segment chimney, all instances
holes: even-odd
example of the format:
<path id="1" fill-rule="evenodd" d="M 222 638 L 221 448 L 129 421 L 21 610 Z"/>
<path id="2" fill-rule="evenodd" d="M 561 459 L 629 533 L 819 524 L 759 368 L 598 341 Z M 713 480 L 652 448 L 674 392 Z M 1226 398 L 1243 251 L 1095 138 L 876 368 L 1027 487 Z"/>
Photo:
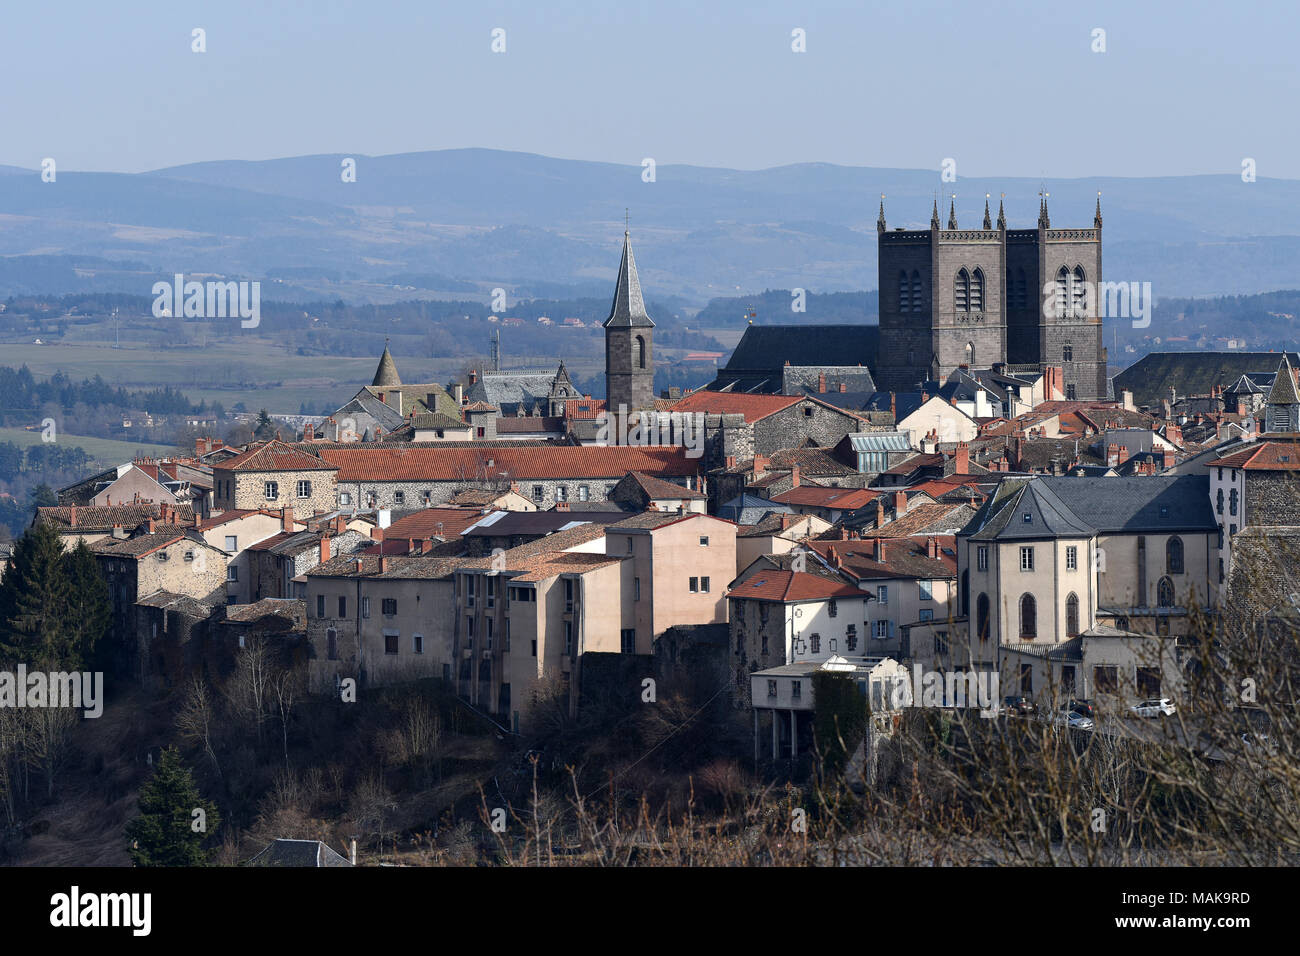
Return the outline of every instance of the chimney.
<path id="1" fill-rule="evenodd" d="M 893 497 L 893 503 L 895 518 L 899 517 L 907 511 L 908 501 L 905 491 L 895 491 Z"/>
<path id="2" fill-rule="evenodd" d="M 939 555 L 937 539 L 934 535 L 927 538 L 927 557 L 931 559 L 937 559 Z"/>
<path id="3" fill-rule="evenodd" d="M 314 440 L 315 436 L 313 423 L 309 422 L 304 424 L 304 441 L 310 442 Z"/>
<path id="4" fill-rule="evenodd" d="M 896 394 L 892 390 L 890 393 L 890 413 L 896 418 Z"/>
<path id="5" fill-rule="evenodd" d="M 359 574 L 363 572 L 364 562 L 361 557 L 357 557 L 354 561 L 355 572 Z"/>
<path id="6" fill-rule="evenodd" d="M 921 394 L 921 403 L 924 404 L 929 401 L 930 397 L 927 390 L 923 390 Z"/>
<path id="7" fill-rule="evenodd" d="M 876 527 L 879 528 L 883 526 L 885 522 L 884 506 L 883 501 L 883 495 L 876 498 Z"/>
<path id="8" fill-rule="evenodd" d="M 847 393 L 847 383 L 842 380 L 839 384 L 839 393 Z"/>
<path id="9" fill-rule="evenodd" d="M 436 543 L 433 538 L 425 538 L 420 543 L 420 553 L 425 554 L 431 553 L 434 548 Z"/>
<path id="10" fill-rule="evenodd" d="M 733 455 L 728 455 L 725 460 L 727 469 L 731 469 L 734 468 L 736 463 L 736 457 Z"/>
<path id="11" fill-rule="evenodd" d="M 800 470 L 797 465 L 793 465 L 791 469 L 791 474 L 792 488 L 797 488 L 800 484 Z"/>
<path id="12" fill-rule="evenodd" d="M 155 519 L 151 516 L 147 520 L 147 531 L 151 534 L 155 533 L 156 523 Z"/>
<path id="13" fill-rule="evenodd" d="M 969 474 L 969 445 L 965 442 L 959 442 L 954 453 L 954 473 L 960 475 L 965 475 Z"/>
<path id="14" fill-rule="evenodd" d="M 463 386 L 458 382 L 454 387 L 454 398 L 458 406 L 463 406 L 465 403 Z"/>
<path id="15" fill-rule="evenodd" d="M 840 525 L 840 540 L 849 540 L 849 532 L 846 526 Z"/>
<path id="16" fill-rule="evenodd" d="M 333 520 L 333 532 L 336 534 L 342 534 L 346 529 L 346 524 L 342 515 L 336 515 Z"/>
<path id="17" fill-rule="evenodd" d="M 324 563 L 330 560 L 331 554 L 331 544 L 329 534 L 321 533 L 319 548 L 320 552 L 320 562 Z"/>
<path id="18" fill-rule="evenodd" d="M 372 526 L 370 529 L 370 536 L 374 541 L 381 542 L 385 540 L 385 530 L 378 526 Z"/>
<path id="19" fill-rule="evenodd" d="M 350 846 L 349 859 L 352 865 L 355 866 L 357 862 L 357 843 L 354 837 L 350 842 Z"/>
<path id="20" fill-rule="evenodd" d="M 105 495 L 105 503 L 107 507 L 112 505 L 111 499 L 111 495 Z"/>
<path id="21" fill-rule="evenodd" d="M 765 456 L 755 455 L 753 461 L 753 470 L 756 477 L 760 477 L 765 474 L 771 461 Z"/>
<path id="22" fill-rule="evenodd" d="M 126 531 L 120 523 L 115 523 L 113 526 L 111 536 L 115 539 L 126 539 Z"/>
<path id="23" fill-rule="evenodd" d="M 1120 456 L 1119 445 L 1113 442 L 1107 444 L 1107 450 L 1106 461 L 1107 465 L 1112 467 L 1120 464 Z"/>
<path id="24" fill-rule="evenodd" d="M 75 503 L 70 506 L 69 513 L 69 527 L 75 529 L 77 526 L 77 507 Z"/>
<path id="25" fill-rule="evenodd" d="M 282 439 L 281 432 L 278 428 L 275 433 L 275 441 L 281 441 Z"/>
<path id="26" fill-rule="evenodd" d="M 294 524 L 293 515 L 290 507 L 284 506 L 281 510 L 281 530 L 284 532 L 290 532 L 294 530 Z"/>
<path id="27" fill-rule="evenodd" d="M 886 547 L 884 538 L 874 538 L 873 545 L 873 559 L 878 563 L 884 563 L 886 559 Z"/>
<path id="28" fill-rule="evenodd" d="M 1162 467 L 1166 470 L 1175 466 L 1175 452 L 1171 449 L 1164 449 L 1162 453 Z"/>
<path id="29" fill-rule="evenodd" d="M 389 570 L 389 557 L 381 554 L 379 558 L 379 573 L 384 574 Z M 360 570 L 360 566 L 362 562 L 358 558 L 358 570 Z"/>
<path id="30" fill-rule="evenodd" d="M 820 372 L 818 379 L 818 392 L 824 394 L 826 391 L 826 376 L 824 372 Z"/>
<path id="31" fill-rule="evenodd" d="M 569 501 L 558 501 L 555 506 L 555 510 L 558 512 L 566 512 L 570 511 Z"/>
<path id="32" fill-rule="evenodd" d="M 471 369 L 468 374 L 469 383 L 472 388 L 477 382 L 478 376 L 477 371 Z"/>

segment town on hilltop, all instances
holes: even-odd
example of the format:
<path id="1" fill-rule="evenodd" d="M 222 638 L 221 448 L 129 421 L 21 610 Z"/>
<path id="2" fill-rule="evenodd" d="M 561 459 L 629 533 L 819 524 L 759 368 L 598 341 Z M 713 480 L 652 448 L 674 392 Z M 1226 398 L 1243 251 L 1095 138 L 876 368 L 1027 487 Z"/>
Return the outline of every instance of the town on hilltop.
<path id="1" fill-rule="evenodd" d="M 870 716 L 842 757 L 870 782 L 886 773 L 881 755 L 917 714 L 1032 721 L 1084 735 L 1194 708 L 1202 675 L 1228 627 L 1265 635 L 1300 615 L 1291 549 L 1300 536 L 1300 358 L 1294 353 L 1157 353 L 1110 377 L 1101 314 L 1102 208 L 1087 228 L 1052 226 L 1045 197 L 1036 227 L 1014 230 L 987 206 L 980 229 L 941 223 L 936 202 L 929 230 L 889 229 L 879 208 L 880 326 L 752 325 L 708 386 L 655 393 L 655 323 L 647 308 L 627 231 L 605 335 L 605 398 L 583 394 L 565 369 L 473 368 L 461 381 L 409 383 L 386 347 L 371 380 L 331 415 L 283 419 L 279 430 L 237 445 L 204 435 L 186 455 L 135 458 L 57 491 L 57 503 L 36 507 L 29 534 L 54 534 L 67 554 L 88 552 L 105 587 L 107 622 L 94 659 L 136 701 L 208 694 L 227 681 L 247 681 L 250 647 L 301 690 L 296 700 L 265 687 L 254 724 L 258 742 L 290 764 L 289 706 L 337 707 L 421 688 L 444 694 L 443 730 L 472 724 L 507 742 L 607 718 L 613 702 L 687 701 L 665 741 L 707 710 L 692 747 L 735 754 L 760 779 L 800 782 L 825 771 L 826 727 L 848 686 Z M 235 754 L 212 748 L 213 779 L 247 771 Z M 256 831 L 289 847 L 304 830 L 282 823 Z M 308 845 L 307 858 L 351 863 L 324 844 Z M 1191 750 L 1219 760 L 1221 746 L 1190 735 Z M 188 703 L 189 740 L 204 742 Z M 16 575 L 23 542 L 16 544 L 6 573 Z"/>

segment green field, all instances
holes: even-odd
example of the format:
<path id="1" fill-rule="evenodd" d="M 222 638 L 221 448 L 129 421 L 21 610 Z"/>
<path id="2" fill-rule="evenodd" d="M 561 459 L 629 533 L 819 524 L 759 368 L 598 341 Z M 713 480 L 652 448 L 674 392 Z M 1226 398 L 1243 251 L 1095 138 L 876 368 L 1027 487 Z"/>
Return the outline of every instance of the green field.
<path id="1" fill-rule="evenodd" d="M 150 455 L 168 455 L 176 453 L 176 449 L 170 446 L 123 441 L 59 433 L 57 437 L 58 444 L 69 447 L 80 447 L 93 458 L 107 465 L 129 462 L 139 453 Z M 0 443 L 9 442 L 25 447 L 42 443 L 41 430 L 29 431 L 22 428 L 0 428 Z"/>

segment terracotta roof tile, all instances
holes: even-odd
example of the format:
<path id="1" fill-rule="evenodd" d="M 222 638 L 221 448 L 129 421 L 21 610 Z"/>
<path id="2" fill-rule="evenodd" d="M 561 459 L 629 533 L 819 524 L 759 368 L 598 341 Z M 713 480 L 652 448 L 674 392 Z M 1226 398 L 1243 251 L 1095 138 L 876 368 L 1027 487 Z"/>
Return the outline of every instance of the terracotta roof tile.
<path id="1" fill-rule="evenodd" d="M 792 396 L 761 394 L 718 392 L 700 389 L 671 404 L 671 412 L 702 412 L 708 414 L 742 414 L 748 424 L 760 420 L 803 401 L 804 396 Z"/>
<path id="2" fill-rule="evenodd" d="M 452 447 L 442 448 L 322 446 L 320 458 L 338 468 L 338 481 L 481 481 L 487 479 L 520 480 L 574 478 L 617 478 L 636 470 L 662 475 L 685 476 L 697 474 L 700 461 L 687 458 L 685 448 L 616 446 L 532 445 L 525 447 Z"/>
<path id="3" fill-rule="evenodd" d="M 248 472 L 273 471 L 334 470 L 335 466 L 309 453 L 293 447 L 279 440 L 273 440 L 251 448 L 234 458 L 222 462 L 214 466 L 214 471 L 244 471 Z"/>
<path id="4" fill-rule="evenodd" d="M 779 570 L 758 571 L 745 581 L 729 590 L 728 598 L 749 599 L 787 603 L 794 602 L 824 600 L 835 598 L 866 597 L 865 592 L 854 586 L 811 573 Z"/>

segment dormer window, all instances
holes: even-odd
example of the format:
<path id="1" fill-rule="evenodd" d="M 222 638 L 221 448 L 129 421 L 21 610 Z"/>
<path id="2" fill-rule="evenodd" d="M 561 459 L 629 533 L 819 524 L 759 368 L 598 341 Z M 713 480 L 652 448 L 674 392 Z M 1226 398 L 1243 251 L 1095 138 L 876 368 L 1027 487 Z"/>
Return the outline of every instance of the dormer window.
<path id="1" fill-rule="evenodd" d="M 1026 524 L 1032 524 L 1032 513 L 1026 511 L 1023 515 L 1023 522 Z"/>

